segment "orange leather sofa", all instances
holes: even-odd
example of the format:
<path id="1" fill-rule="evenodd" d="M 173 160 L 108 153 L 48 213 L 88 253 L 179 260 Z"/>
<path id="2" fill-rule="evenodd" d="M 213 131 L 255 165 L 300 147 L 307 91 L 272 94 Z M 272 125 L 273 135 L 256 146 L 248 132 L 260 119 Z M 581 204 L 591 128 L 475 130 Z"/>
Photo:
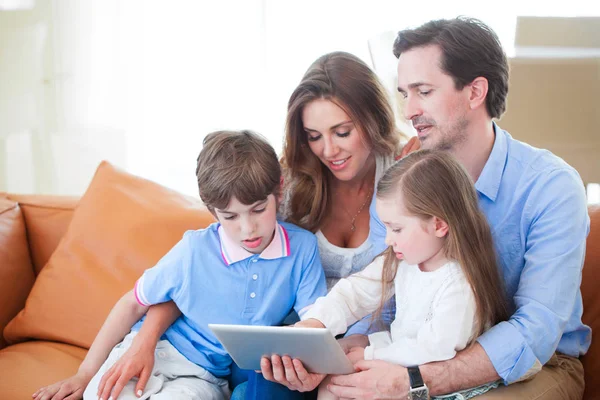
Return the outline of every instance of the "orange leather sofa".
<path id="1" fill-rule="evenodd" d="M 140 178 L 125 173 L 104 162 L 98 169 L 87 191 L 81 198 L 0 193 L 0 333 L 0 400 L 30 399 L 32 393 L 40 387 L 72 375 L 76 371 L 100 326 L 117 299 L 130 288 L 143 270 L 151 266 L 179 240 L 185 230 L 202 228 L 212 222 L 212 217 L 197 199 L 190 198 Z M 600 278 L 600 207 L 589 209 L 591 224 L 582 283 L 584 306 L 583 320 L 596 332 L 600 332 L 600 291 L 597 283 Z M 600 341 L 594 341 L 587 355 L 583 357 L 586 385 L 585 399 L 600 399 L 600 380 L 593 374 L 600 371 Z"/>

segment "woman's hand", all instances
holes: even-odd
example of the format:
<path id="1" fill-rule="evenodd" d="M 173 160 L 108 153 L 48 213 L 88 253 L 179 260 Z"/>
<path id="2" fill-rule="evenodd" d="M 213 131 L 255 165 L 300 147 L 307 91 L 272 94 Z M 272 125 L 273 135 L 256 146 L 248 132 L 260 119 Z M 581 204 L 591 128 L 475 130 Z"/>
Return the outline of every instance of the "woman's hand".
<path id="1" fill-rule="evenodd" d="M 400 155 L 396 157 L 396 160 L 398 160 L 413 152 L 418 150 L 421 148 L 421 144 L 417 136 L 414 136 L 410 138 L 410 139 L 402 149 Z"/>
<path id="2" fill-rule="evenodd" d="M 98 387 L 97 395 L 99 399 L 106 400 L 110 398 L 117 399 L 126 384 L 134 377 L 138 377 L 138 381 L 135 387 L 135 395 L 140 398 L 143 393 L 144 389 L 151 375 L 154 365 L 154 357 L 155 343 L 151 342 L 145 342 L 136 337 L 131 346 L 111 368 L 103 375 Z"/>
<path id="3" fill-rule="evenodd" d="M 89 374 L 80 370 L 79 372 L 71 377 L 39 389 L 31 397 L 35 400 L 61 400 L 65 399 L 70 400 L 82 399 L 86 387 L 93 377 L 93 374 Z"/>
<path id="4" fill-rule="evenodd" d="M 285 356 L 281 357 L 277 355 L 273 355 L 270 359 L 264 356 L 261 360 L 261 371 L 265 379 L 282 384 L 291 390 L 303 392 L 312 391 L 319 385 L 326 375 L 324 374 L 309 373 L 304 367 L 300 360 L 296 359 L 292 360 L 289 356 Z"/>

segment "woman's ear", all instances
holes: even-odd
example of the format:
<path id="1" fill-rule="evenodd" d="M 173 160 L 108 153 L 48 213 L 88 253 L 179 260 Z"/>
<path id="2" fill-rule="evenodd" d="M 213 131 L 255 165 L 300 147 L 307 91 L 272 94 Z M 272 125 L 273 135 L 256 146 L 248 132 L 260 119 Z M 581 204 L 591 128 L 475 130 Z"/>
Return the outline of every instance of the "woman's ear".
<path id="1" fill-rule="evenodd" d="M 433 217 L 434 221 L 434 230 L 435 236 L 440 238 L 444 237 L 448 234 L 449 228 L 447 222 L 437 217 Z"/>

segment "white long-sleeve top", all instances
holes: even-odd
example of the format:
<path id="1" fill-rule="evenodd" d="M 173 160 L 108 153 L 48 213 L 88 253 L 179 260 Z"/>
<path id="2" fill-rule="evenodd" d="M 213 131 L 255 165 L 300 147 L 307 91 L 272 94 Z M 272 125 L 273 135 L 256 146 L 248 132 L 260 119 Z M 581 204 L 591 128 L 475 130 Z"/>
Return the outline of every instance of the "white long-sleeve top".
<path id="1" fill-rule="evenodd" d="M 455 262 L 449 262 L 433 272 L 422 272 L 418 266 L 400 262 L 394 282 L 394 288 L 396 295 L 396 315 L 389 332 L 380 332 L 369 335 L 370 344 L 365 350 L 365 359 L 379 359 L 405 366 L 418 365 L 430 362 L 451 359 L 468 344 L 477 328 L 476 319 L 476 307 L 473 292 L 459 264 Z M 319 298 L 313 306 L 303 315 L 303 320 L 310 318 L 318 319 L 335 335 L 345 332 L 348 326 L 377 309 L 381 301 L 382 291 L 381 282 L 384 256 L 376 259 L 363 270 L 339 281 L 331 290 L 327 296 Z"/>

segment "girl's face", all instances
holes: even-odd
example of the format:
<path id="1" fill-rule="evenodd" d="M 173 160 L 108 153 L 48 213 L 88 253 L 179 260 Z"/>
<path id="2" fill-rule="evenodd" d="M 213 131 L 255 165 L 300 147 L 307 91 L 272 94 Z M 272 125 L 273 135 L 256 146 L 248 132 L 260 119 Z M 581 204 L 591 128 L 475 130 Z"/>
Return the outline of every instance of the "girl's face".
<path id="1" fill-rule="evenodd" d="M 371 151 L 362 139 L 363 133 L 342 108 L 330 100 L 322 99 L 316 99 L 305 105 L 302 114 L 302 121 L 310 149 L 330 170 L 337 179 L 344 181 L 351 181 L 367 169 L 368 162 L 373 159 Z"/>
<path id="2" fill-rule="evenodd" d="M 447 261 L 443 248 L 448 230 L 448 226 L 446 222 L 436 217 L 431 217 L 425 220 L 419 217 L 409 214 L 405 207 L 401 194 L 396 193 L 384 198 L 377 197 L 376 202 L 377 212 L 386 227 L 386 244 L 392 247 L 398 259 L 404 259 L 409 265 L 418 265 L 422 271 L 432 271 L 444 265 Z"/>
<path id="3" fill-rule="evenodd" d="M 260 201 L 250 205 L 246 205 L 242 203 L 233 196 L 227 207 L 223 209 L 215 209 L 215 216 L 221 224 L 227 237 L 238 244 L 247 251 L 255 254 L 259 254 L 269 245 L 273 238 L 276 225 L 277 201 L 274 195 L 270 194 L 264 201 Z"/>

